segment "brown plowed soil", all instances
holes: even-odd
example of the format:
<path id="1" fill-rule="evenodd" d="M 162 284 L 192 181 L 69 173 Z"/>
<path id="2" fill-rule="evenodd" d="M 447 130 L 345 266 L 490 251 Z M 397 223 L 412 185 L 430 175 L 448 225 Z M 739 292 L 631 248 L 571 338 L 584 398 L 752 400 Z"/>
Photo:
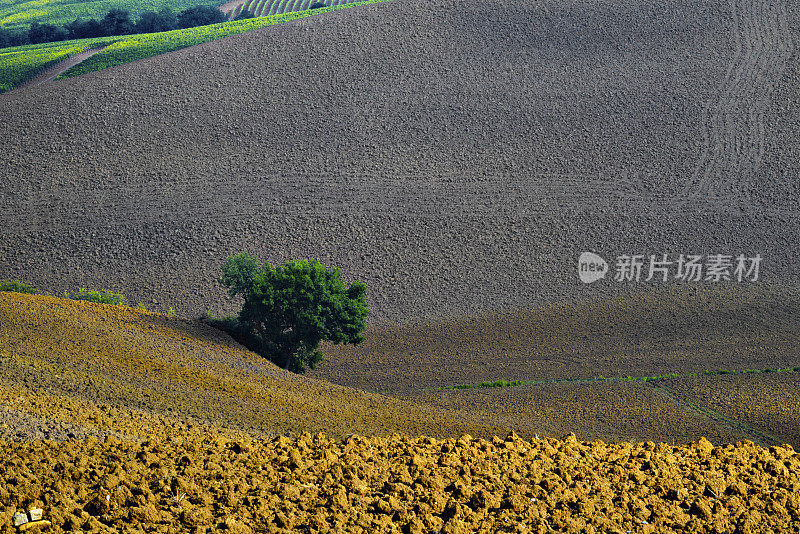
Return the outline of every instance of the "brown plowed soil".
<path id="1" fill-rule="evenodd" d="M 366 352 L 336 353 L 319 371 L 332 381 L 400 395 L 456 382 L 548 376 L 581 377 L 600 369 L 670 371 L 675 366 L 792 359 L 798 301 L 782 290 L 752 309 L 676 300 L 637 308 L 637 292 L 652 285 L 601 280 L 588 287 L 577 280 L 577 256 L 591 249 L 612 263 L 621 254 L 762 255 L 761 281 L 790 288 L 800 282 L 799 156 L 800 72 L 797 0 L 638 0 L 602 2 L 491 0 L 397 0 L 286 23 L 3 97 L 0 109 L 0 278 L 22 278 L 52 292 L 84 286 L 112 288 L 164 312 L 170 306 L 186 317 L 236 310 L 216 281 L 223 258 L 244 249 L 272 262 L 312 256 L 368 283 L 372 327 L 408 321 L 410 330 L 381 330 Z M 771 532 L 798 531 L 798 459 L 790 449 L 763 449 L 744 442 L 732 447 L 583 444 L 576 441 L 434 441 L 385 435 L 504 435 L 508 424 L 550 413 L 578 391 L 565 389 L 540 408 L 507 392 L 511 414 L 487 396 L 478 409 L 467 395 L 436 398 L 450 409 L 378 395 L 319 380 L 287 376 L 200 323 L 57 299 L 4 296 L 0 298 L 0 375 L 8 439 L 110 436 L 109 441 L 3 443 L 0 495 L 5 531 L 15 510 L 41 504 L 57 529 L 80 531 L 206 532 L 210 530 L 361 531 Z M 378 435 L 339 444 L 320 439 L 258 441 L 281 432 Z M 541 306 L 610 299 L 620 305 L 562 316 Z M 578 408 L 558 420 L 602 430 L 596 410 Z M 655 407 L 616 411 L 626 431 Z M 674 409 L 664 422 L 702 428 L 702 420 Z M 581 399 L 614 399 L 613 390 L 582 389 Z M 618 390 L 620 402 L 645 400 L 644 391 Z"/>
<path id="2" fill-rule="evenodd" d="M 687 446 L 624 443 L 580 442 L 573 437 L 525 441 L 515 436 L 488 441 L 467 436 L 443 441 L 394 435 L 386 438 L 352 436 L 343 442 L 305 433 L 295 439 L 281 437 L 265 441 L 214 434 L 205 435 L 162 432 L 141 443 L 115 439 L 59 442 L 1 443 L 0 532 L 16 532 L 9 522 L 16 511 L 40 506 L 56 531 L 202 533 L 224 529 L 236 533 L 344 532 L 485 533 L 567 532 L 571 533 L 738 532 L 747 533 L 798 532 L 800 528 L 800 456 L 789 447 L 759 448 L 748 442 L 717 448 L 704 439 Z"/>
<path id="3" fill-rule="evenodd" d="M 0 292 L 0 532 L 17 533 L 10 520 L 18 512 L 41 507 L 54 532 L 125 532 L 204 533 L 224 529 L 234 532 L 406 532 L 411 533 L 530 532 L 800 532 L 800 458 L 790 446 L 763 448 L 746 441 L 717 448 L 704 439 L 688 445 L 623 442 L 579 442 L 572 433 L 565 438 L 497 438 L 529 416 L 528 425 L 547 424 L 542 433 L 600 418 L 603 404 L 639 404 L 642 419 L 661 419 L 651 433 L 669 435 L 669 426 L 686 425 L 686 437 L 703 423 L 693 414 L 664 409 L 647 385 L 599 384 L 537 390 L 507 389 L 513 398 L 492 414 L 492 399 L 479 390 L 457 392 L 481 397 L 484 414 L 470 404 L 443 406 L 435 394 L 414 404 L 286 373 L 242 348 L 225 335 L 205 325 L 140 310 L 39 296 Z M 616 430 L 633 432 L 636 421 Z M 417 437 L 433 433 L 441 438 Z"/>
<path id="4" fill-rule="evenodd" d="M 624 2 L 495 0 L 397 0 L 297 20 L 0 98 L 0 246 L 0 276 L 24 279 L 53 292 L 84 286 L 106 286 L 164 312 L 171 306 L 185 317 L 234 310 L 217 280 L 224 257 L 243 250 L 273 262 L 313 256 L 368 284 L 372 322 L 502 312 L 641 289 L 648 285 L 604 280 L 586 287 L 577 280 L 577 257 L 584 251 L 595 251 L 613 264 L 617 255 L 762 254 L 761 280 L 800 283 L 795 252 L 799 248 L 800 111 L 790 104 L 800 91 L 796 0 L 629 0 Z"/>
<path id="5" fill-rule="evenodd" d="M 612 441 L 661 441 L 669 443 L 687 443 L 703 436 L 715 443 L 730 444 L 744 439 L 757 440 L 746 432 L 721 424 L 698 412 L 676 402 L 646 383 L 614 382 L 565 383 L 495 388 L 483 388 L 426 392 L 404 396 L 404 398 L 450 410 L 457 410 L 486 414 L 487 418 L 526 434 L 537 429 L 544 434 L 556 436 L 574 432 L 584 439 L 602 439 Z M 786 443 L 800 443 L 786 438 Z M 795 396 L 800 389 L 792 388 Z M 755 399 L 744 394 L 751 402 Z"/>
<path id="6" fill-rule="evenodd" d="M 692 378 L 665 381 L 665 386 L 673 393 L 686 400 L 703 405 L 724 415 L 775 437 L 778 442 L 791 443 L 800 448 L 800 375 L 796 373 L 760 373 L 741 375 L 727 375 L 716 377 L 701 376 Z"/>
<path id="7" fill-rule="evenodd" d="M 686 379 L 685 383 L 717 384 L 699 394 L 661 388 L 684 384 L 683 378 L 648 383 L 624 381 L 629 377 L 641 378 L 661 375 L 799 367 L 800 300 L 795 289 L 760 286 L 744 291 L 656 291 L 629 298 L 550 305 L 527 311 L 368 329 L 366 341 L 357 347 L 326 346 L 326 359 L 310 376 L 345 385 L 445 408 L 468 411 L 528 436 L 535 431 L 558 435 L 572 431 L 582 438 L 693 441 L 703 436 L 720 443 L 731 443 L 746 438 L 763 445 L 787 442 L 800 447 L 789 399 L 800 397 L 797 373 L 780 373 L 771 378 L 750 374 L 731 378 L 724 375 Z M 480 387 L 483 382 L 539 381 L 515 387 Z M 740 408 L 733 412 L 720 408 L 731 401 Z M 756 386 L 769 379 L 775 383 L 768 389 Z M 587 383 L 601 377 L 612 379 Z M 729 415 L 717 418 L 714 411 Z M 443 389 L 464 386 L 472 389 Z M 760 435 L 759 428 L 772 436 Z M 737 385 L 728 393 L 727 385 Z"/>
<path id="8" fill-rule="evenodd" d="M 236 344 L 230 337 L 209 326 L 131 308 L 72 301 L 59 298 L 0 293 L 0 391 L 11 388 L 6 397 L 35 395 L 24 403 L 6 402 L 6 410 L 25 412 L 37 418 L 48 417 L 60 422 L 117 431 L 134 436 L 146 435 L 158 423 L 139 424 L 139 416 L 187 419 L 266 436 L 287 432 L 324 431 L 334 437 L 357 433 L 386 435 L 392 432 L 446 436 L 467 432 L 489 437 L 505 428 L 481 423 L 467 414 L 453 414 L 288 373 Z M 96 416 L 96 403 L 124 410 L 116 415 Z M 79 411 L 65 400 L 78 403 Z"/>
<path id="9" fill-rule="evenodd" d="M 398 394 L 424 389 L 501 380 L 583 379 L 598 377 L 648 376 L 678 372 L 683 373 L 722 369 L 762 369 L 766 367 L 793 367 L 800 364 L 797 348 L 800 329 L 800 292 L 797 288 L 760 286 L 724 290 L 676 288 L 642 292 L 626 297 L 554 304 L 512 313 L 485 314 L 442 321 L 417 321 L 412 324 L 370 328 L 365 343 L 355 347 L 330 346 L 325 349 L 326 361 L 309 375 L 356 388 Z"/>

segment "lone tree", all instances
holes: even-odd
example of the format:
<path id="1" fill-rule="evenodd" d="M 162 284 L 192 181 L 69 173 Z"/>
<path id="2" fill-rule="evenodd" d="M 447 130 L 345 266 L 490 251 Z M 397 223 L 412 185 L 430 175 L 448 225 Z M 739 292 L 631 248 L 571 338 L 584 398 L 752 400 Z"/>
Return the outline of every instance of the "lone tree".
<path id="1" fill-rule="evenodd" d="M 368 310 L 365 298 L 367 285 L 357 280 L 347 287 L 341 279 L 339 270 L 334 267 L 329 269 L 315 259 L 290 261 L 274 267 L 267 261 L 263 266 L 246 252 L 228 258 L 222 268 L 221 283 L 226 286 L 231 297 L 243 296 L 244 303 L 238 317 L 238 330 L 250 348 L 284 368 L 297 373 L 304 373 L 306 366 L 313 369 L 322 359 L 322 354 L 317 348 L 323 339 L 337 344 L 342 343 L 359 344 L 364 338 L 361 334 L 365 327 Z"/>

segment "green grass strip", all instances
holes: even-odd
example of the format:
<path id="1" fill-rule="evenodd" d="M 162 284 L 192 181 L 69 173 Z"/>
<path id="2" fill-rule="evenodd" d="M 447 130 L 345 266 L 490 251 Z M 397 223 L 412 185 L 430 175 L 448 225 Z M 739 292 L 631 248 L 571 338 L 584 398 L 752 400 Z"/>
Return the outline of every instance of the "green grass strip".
<path id="1" fill-rule="evenodd" d="M 364 1 L 322 8 L 230 22 L 224 22 L 219 24 L 152 34 L 140 34 L 122 38 L 85 61 L 63 73 L 60 77 L 71 77 L 154 56 L 252 30 L 332 11 L 391 0 L 368 0 Z"/>
<path id="2" fill-rule="evenodd" d="M 701 376 L 734 375 L 741 374 L 795 372 L 800 372 L 800 366 L 789 368 L 772 368 L 737 370 L 707 370 L 700 373 L 671 373 L 660 375 L 644 376 L 606 377 L 602 375 L 590 378 L 527 380 L 516 380 L 510 381 L 502 380 L 482 382 L 478 384 L 464 384 L 431 388 L 429 390 L 441 391 L 446 390 L 461 390 L 485 388 L 510 387 L 552 384 L 567 383 L 565 384 L 608 382 L 616 381 L 623 382 L 648 382 L 679 378 L 687 378 Z"/>

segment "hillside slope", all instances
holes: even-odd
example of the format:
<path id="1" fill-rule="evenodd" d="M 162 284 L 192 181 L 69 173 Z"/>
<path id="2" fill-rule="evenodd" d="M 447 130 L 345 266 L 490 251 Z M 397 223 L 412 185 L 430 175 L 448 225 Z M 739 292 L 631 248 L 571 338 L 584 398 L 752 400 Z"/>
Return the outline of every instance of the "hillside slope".
<path id="1" fill-rule="evenodd" d="M 115 434 L 137 439 L 169 430 L 202 432 L 207 426 L 240 435 L 264 436 L 305 431 L 324 431 L 333 437 L 354 433 L 385 435 L 395 432 L 441 436 L 467 433 L 487 436 L 503 432 L 503 428 L 481 423 L 466 414 L 448 413 L 288 373 L 239 346 L 230 337 L 209 326 L 126 307 L 0 292 L 0 401 L 5 419 L 0 436 L 17 439 L 66 439 L 70 434 L 79 437 Z"/>
<path id="2" fill-rule="evenodd" d="M 38 508 L 52 532 L 204 532 L 223 529 L 237 534 L 307 532 L 600 532 L 787 532 L 800 522 L 800 501 L 797 496 L 800 456 L 789 446 L 763 448 L 746 441 L 720 448 L 702 438 L 691 444 L 581 442 L 573 434 L 560 439 L 534 437 L 526 441 L 513 434 L 484 440 L 460 433 L 474 429 L 488 436 L 503 429 L 453 421 L 454 412 L 440 412 L 284 373 L 205 325 L 128 308 L 0 292 L 0 533 L 18 533 L 11 520 Z M 339 436 L 355 429 L 381 434 L 400 429 L 401 435 L 334 438 L 300 429 L 325 430 Z M 413 434 L 431 431 L 453 436 L 443 441 Z M 299 434 L 264 439 L 277 430 Z"/>
<path id="3" fill-rule="evenodd" d="M 657 290 L 631 298 L 548 305 L 513 313 L 491 314 L 368 329 L 365 342 L 356 347 L 325 346 L 326 362 L 308 374 L 315 378 L 445 408 L 465 410 L 514 429 L 518 433 L 547 432 L 550 436 L 573 432 L 581 439 L 690 442 L 703 436 L 715 443 L 733 443 L 745 438 L 765 446 L 786 443 L 800 448 L 800 422 L 795 415 L 800 408 L 800 292 L 797 288 L 757 285 L 730 291 Z"/>
<path id="4" fill-rule="evenodd" d="M 162 310 L 172 306 L 187 315 L 232 308 L 214 281 L 224 256 L 243 249 L 273 261 L 312 256 L 341 267 L 345 275 L 367 281 L 373 322 L 524 308 L 543 302 L 629 292 L 644 285 L 607 279 L 586 287 L 576 280 L 576 260 L 581 251 L 593 250 L 612 263 L 621 254 L 762 255 L 761 280 L 797 282 L 798 216 L 798 113 L 797 8 L 796 0 L 701 0 L 609 2 L 399 0 L 294 22 L 0 98 L 0 169 L 0 271 L 56 291 L 81 285 L 110 286 Z"/>

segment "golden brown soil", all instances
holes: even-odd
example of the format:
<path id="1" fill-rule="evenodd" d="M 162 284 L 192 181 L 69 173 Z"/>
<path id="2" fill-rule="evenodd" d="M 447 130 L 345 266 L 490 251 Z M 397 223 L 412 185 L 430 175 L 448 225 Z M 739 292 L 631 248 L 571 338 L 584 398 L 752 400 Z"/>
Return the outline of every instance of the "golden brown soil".
<path id="1" fill-rule="evenodd" d="M 414 533 L 519 532 L 798 532 L 800 523 L 800 456 L 789 447 L 759 448 L 748 442 L 722 448 L 703 440 L 687 446 L 591 442 L 579 442 L 573 437 L 524 441 L 514 436 L 488 441 L 465 436 L 444 441 L 395 435 L 387 438 L 353 436 L 341 442 L 305 433 L 295 439 L 279 437 L 272 440 L 232 439 L 223 435 L 178 434 L 171 439 L 159 436 L 141 443 L 114 439 L 59 442 L 3 443 L 0 467 L 6 482 L 0 488 L 0 532 L 14 532 L 9 520 L 16 511 L 41 506 L 56 531 L 121 532 L 206 532 L 224 528 L 232 532 L 407 532 Z"/>
<path id="2" fill-rule="evenodd" d="M 721 414 L 775 437 L 775 442 L 800 444 L 800 374 L 793 372 L 728 375 L 713 377 L 702 376 L 677 380 L 668 380 L 665 385 L 669 390 L 682 398 L 695 403 L 701 403 Z"/>
<path id="3" fill-rule="evenodd" d="M 715 443 L 733 443 L 753 436 L 710 419 L 703 414 L 675 402 L 648 384 L 637 382 L 594 382 L 590 383 L 562 383 L 511 387 L 432 391 L 404 397 L 450 410 L 471 411 L 485 414 L 487 419 L 509 427 L 526 436 L 536 429 L 548 435 L 561 435 L 574 431 L 583 439 L 654 441 L 686 443 L 703 436 Z"/>
<path id="4" fill-rule="evenodd" d="M 503 412 L 483 389 L 454 393 L 479 399 L 444 407 L 412 403 L 287 374 L 235 344 L 229 337 L 205 325 L 132 309 L 0 292 L 0 533 L 18 532 L 11 520 L 17 512 L 41 507 L 52 532 L 159 532 L 356 532 L 455 533 L 478 532 L 800 532 L 800 457 L 790 446 L 763 448 L 748 441 L 717 448 L 704 439 L 685 445 L 584 442 L 573 436 L 525 440 L 504 431 L 530 415 L 530 425 L 558 421 L 555 405 L 575 412 L 559 420 L 566 425 L 598 417 L 604 402 L 640 403 L 641 417 L 682 420 L 689 432 L 703 424 L 696 417 L 663 410 L 648 385 L 611 383 L 501 390 L 511 414 Z M 477 402 L 487 405 L 484 414 L 461 411 Z M 471 438 L 472 429 L 490 438 Z M 535 403 L 551 398 L 539 412 Z M 434 433 L 445 439 L 417 436 Z"/>
<path id="5" fill-rule="evenodd" d="M 36 396 L 35 403 L 6 403 L 6 410 L 23 410 L 31 415 L 85 426 L 88 418 L 98 417 L 92 408 L 95 403 L 126 410 L 92 423 L 137 437 L 150 431 L 129 418 L 127 411 L 155 416 L 177 417 L 266 436 L 305 431 L 323 431 L 337 437 L 355 433 L 387 435 L 392 432 L 446 436 L 467 432 L 488 437 L 507 429 L 475 422 L 469 414 L 450 413 L 287 373 L 240 346 L 228 336 L 207 325 L 130 308 L 73 301 L 51 297 L 0 293 L 0 389 L 8 397 L 21 389 Z M 85 416 L 60 402 L 90 403 Z"/>
<path id="6" fill-rule="evenodd" d="M 526 439 L 538 432 L 556 436 L 573 431 L 581 439 L 623 439 L 688 442 L 704 436 L 717 443 L 732 443 L 745 438 L 765 446 L 785 443 L 800 446 L 788 403 L 783 409 L 781 397 L 800 398 L 800 381 L 795 373 L 782 374 L 780 390 L 769 397 L 774 410 L 784 410 L 780 416 L 756 409 L 764 403 L 758 388 L 738 387 L 731 397 L 742 407 L 752 407 L 744 421 L 735 413 L 718 418 L 709 402 L 713 398 L 717 406 L 726 404 L 728 395 L 724 374 L 708 378 L 720 384 L 702 396 L 682 396 L 663 389 L 664 382 L 621 382 L 627 377 L 651 377 L 659 375 L 799 366 L 800 296 L 796 288 L 762 285 L 732 289 L 665 288 L 618 298 L 546 305 L 531 310 L 371 328 L 364 343 L 356 347 L 326 347 L 326 361 L 309 376 L 448 409 L 467 411 L 483 421 L 512 428 Z M 507 388 L 445 389 L 454 386 L 476 386 L 497 380 L 553 382 Z M 766 435 L 758 429 L 788 426 L 786 431 Z M 617 380 L 585 383 L 601 376 Z"/>

